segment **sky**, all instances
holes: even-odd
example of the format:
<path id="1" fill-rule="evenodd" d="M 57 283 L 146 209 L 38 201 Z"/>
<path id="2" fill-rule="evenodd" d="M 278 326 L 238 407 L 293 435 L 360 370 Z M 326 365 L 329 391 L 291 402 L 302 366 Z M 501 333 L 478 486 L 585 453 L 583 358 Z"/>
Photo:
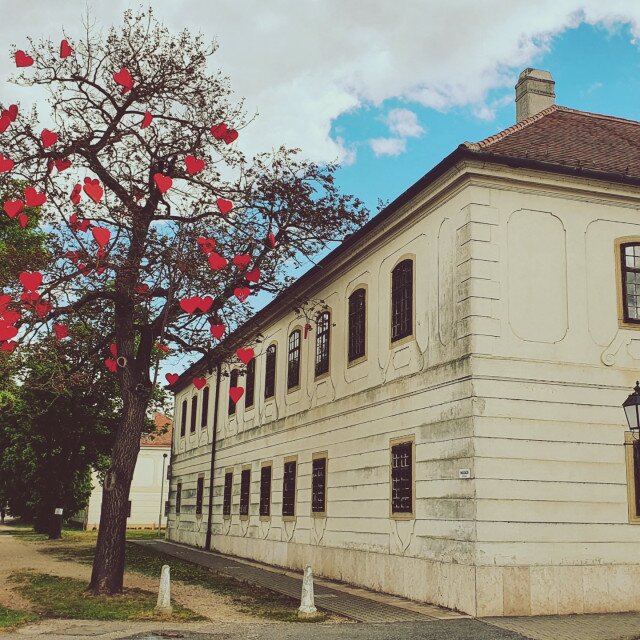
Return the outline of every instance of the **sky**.
<path id="1" fill-rule="evenodd" d="M 558 105 L 640 120 L 640 1 L 512 0 L 348 0 L 160 0 L 151 2 L 157 17 L 173 30 L 188 29 L 201 32 L 220 46 L 213 60 L 229 77 L 237 96 L 245 98 L 247 111 L 258 116 L 241 134 L 242 147 L 248 155 L 284 144 L 301 148 L 305 156 L 320 162 L 340 161 L 337 177 L 339 188 L 360 197 L 375 214 L 378 202 L 394 199 L 463 141 L 477 141 L 515 123 L 514 86 L 521 70 L 529 66 L 549 70 L 555 79 Z M 93 0 L 0 0 L 0 103 L 37 101 L 39 97 L 6 82 L 15 69 L 9 47 L 27 48 L 26 36 L 59 38 L 79 36 L 87 7 L 94 23 L 105 28 L 120 21 L 124 9 L 138 9 L 138 2 Z"/>

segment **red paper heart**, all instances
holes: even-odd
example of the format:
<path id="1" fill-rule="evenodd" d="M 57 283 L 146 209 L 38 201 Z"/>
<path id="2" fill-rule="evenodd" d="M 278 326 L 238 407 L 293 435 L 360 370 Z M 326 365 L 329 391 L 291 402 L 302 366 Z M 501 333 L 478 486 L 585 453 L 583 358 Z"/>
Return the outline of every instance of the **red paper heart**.
<path id="1" fill-rule="evenodd" d="M 73 51 L 71 47 L 66 39 L 63 39 L 60 44 L 60 58 L 64 59 L 68 57 L 72 54 Z"/>
<path id="2" fill-rule="evenodd" d="M 261 275 L 261 273 L 260 269 L 254 269 L 254 270 L 246 272 L 245 276 L 246 280 L 250 282 L 256 283 L 258 282 Z"/>
<path id="3" fill-rule="evenodd" d="M 214 324 L 210 326 L 210 331 L 214 338 L 218 339 L 219 340 L 225 332 L 225 328 L 226 328 L 224 324 Z"/>
<path id="4" fill-rule="evenodd" d="M 195 387 L 199 390 L 201 390 L 206 384 L 206 379 L 202 377 L 196 377 L 194 378 L 193 379 L 193 383 Z"/>
<path id="5" fill-rule="evenodd" d="M 222 198 L 218 198 L 216 201 L 217 206 L 219 210 L 222 215 L 227 215 L 233 208 L 233 203 L 226 199 Z"/>
<path id="6" fill-rule="evenodd" d="M 21 317 L 21 313 L 22 312 L 8 309 L 4 309 L 0 314 L 1 320 L 2 321 L 8 324 L 15 324 Z"/>
<path id="7" fill-rule="evenodd" d="M 52 303 L 42 300 L 38 300 L 35 305 L 35 311 L 38 316 L 42 318 L 46 317 L 49 312 L 51 311 L 52 307 Z"/>
<path id="8" fill-rule="evenodd" d="M 171 386 L 172 385 L 176 383 L 179 378 L 179 374 L 172 373 L 168 373 L 164 375 Z"/>
<path id="9" fill-rule="evenodd" d="M 164 344 L 159 344 L 161 343 L 156 342 L 156 345 L 155 345 L 158 349 L 164 353 L 169 353 L 170 350 L 168 346 Z"/>
<path id="10" fill-rule="evenodd" d="M 242 397 L 244 393 L 244 388 L 240 387 L 231 387 L 229 390 L 229 395 L 234 403 L 237 403 Z"/>
<path id="11" fill-rule="evenodd" d="M 122 93 L 124 94 L 131 90 L 134 85 L 134 81 L 128 69 L 124 67 L 117 72 L 113 74 L 114 81 L 123 87 Z"/>
<path id="12" fill-rule="evenodd" d="M 14 342 L 10 342 L 6 341 L 8 342 L 3 342 L 0 348 L 3 351 L 8 353 L 13 351 L 17 345 L 17 342 L 13 341 Z"/>
<path id="13" fill-rule="evenodd" d="M 253 349 L 249 348 L 245 349 L 239 348 L 236 352 L 238 359 L 246 365 L 253 359 L 255 354 Z"/>
<path id="14" fill-rule="evenodd" d="M 211 270 L 217 271 L 222 269 L 226 267 L 228 263 L 226 259 L 214 251 L 209 254 L 208 259 Z"/>
<path id="15" fill-rule="evenodd" d="M 3 206 L 3 208 L 8 217 L 12 219 L 21 212 L 24 206 L 24 202 L 21 200 L 15 200 L 11 201 L 7 201 Z"/>
<path id="16" fill-rule="evenodd" d="M 181 299 L 179 304 L 182 309 L 190 315 L 194 313 L 199 307 L 201 300 L 200 296 L 196 296 L 196 297 Z"/>
<path id="17" fill-rule="evenodd" d="M 84 184 L 83 189 L 86 194 L 96 203 L 97 203 L 103 198 L 104 190 L 100 183 L 98 179 L 84 178 Z"/>
<path id="18" fill-rule="evenodd" d="M 72 166 L 72 162 L 70 159 L 66 158 L 61 158 L 54 160 L 54 165 L 58 172 L 61 172 L 67 169 Z"/>
<path id="19" fill-rule="evenodd" d="M 223 139 L 227 131 L 227 126 L 224 122 L 219 124 L 211 127 L 210 131 L 216 140 Z"/>
<path id="20" fill-rule="evenodd" d="M 2 294 L 1 296 L 0 294 L 0 312 L 7 308 L 8 304 L 12 303 L 12 299 L 10 295 L 6 294 Z"/>
<path id="21" fill-rule="evenodd" d="M 36 292 L 32 292 L 26 291 L 21 294 L 21 301 L 25 303 L 26 304 L 31 304 L 37 300 L 40 296 L 40 294 Z"/>
<path id="22" fill-rule="evenodd" d="M 211 253 L 215 249 L 216 245 L 215 240 L 206 238 L 201 236 L 197 240 L 198 245 L 202 248 L 203 252 L 207 255 Z"/>
<path id="23" fill-rule="evenodd" d="M 68 329 L 66 325 L 59 323 L 53 323 L 53 329 L 57 340 L 62 340 L 69 336 Z"/>
<path id="24" fill-rule="evenodd" d="M 76 205 L 80 204 L 81 194 L 81 186 L 78 182 L 78 184 L 74 185 L 70 197 L 71 202 Z"/>
<path id="25" fill-rule="evenodd" d="M 111 343 L 109 348 L 110 352 L 114 358 L 117 358 L 117 346 L 115 343 Z"/>
<path id="26" fill-rule="evenodd" d="M 109 241 L 112 233 L 108 229 L 99 227 L 92 227 L 92 234 L 96 242 L 101 248 L 105 246 Z"/>
<path id="27" fill-rule="evenodd" d="M 139 294 L 142 295 L 146 294 L 149 290 L 149 285 L 145 283 L 140 283 L 135 286 L 134 291 Z"/>
<path id="28" fill-rule="evenodd" d="M 117 363 L 115 359 L 114 359 L 109 358 L 104 361 L 105 365 L 110 372 L 115 373 L 117 370 Z"/>
<path id="29" fill-rule="evenodd" d="M 199 159 L 192 155 L 187 155 L 184 160 L 187 171 L 190 175 L 194 175 L 198 173 L 204 169 L 206 165 L 204 160 Z"/>
<path id="30" fill-rule="evenodd" d="M 42 131 L 40 136 L 43 144 L 43 148 L 47 148 L 55 144 L 58 140 L 58 134 L 49 130 L 45 128 Z"/>
<path id="31" fill-rule="evenodd" d="M 18 113 L 18 106 L 15 104 L 13 104 L 8 107 L 8 109 L 3 111 L 2 114 L 3 115 L 7 114 L 11 122 L 15 121 L 17 117 Z"/>
<path id="32" fill-rule="evenodd" d="M 2 133 L 6 131 L 12 122 L 10 118 L 7 114 L 2 114 L 2 116 L 0 116 L 0 133 Z"/>
<path id="33" fill-rule="evenodd" d="M 161 194 L 166 193 L 171 187 L 173 183 L 172 178 L 163 174 L 158 172 L 154 174 L 153 178 L 156 185 Z"/>
<path id="34" fill-rule="evenodd" d="M 198 305 L 198 309 L 205 313 L 209 311 L 214 301 L 214 299 L 210 296 L 205 296 L 199 300 Z"/>
<path id="35" fill-rule="evenodd" d="M 28 67 L 34 65 L 34 59 L 30 56 L 26 54 L 23 50 L 17 50 L 15 54 L 15 62 L 17 67 Z"/>
<path id="36" fill-rule="evenodd" d="M 276 244 L 276 239 L 275 235 L 271 232 L 270 232 L 267 237 L 266 243 L 271 249 L 275 248 Z"/>
<path id="37" fill-rule="evenodd" d="M 15 165 L 14 161 L 0 154 L 0 173 L 5 173 L 11 171 Z"/>
<path id="38" fill-rule="evenodd" d="M 233 261 L 234 265 L 243 270 L 247 268 L 251 260 L 251 256 L 248 254 L 242 254 L 234 256 Z"/>
<path id="39" fill-rule="evenodd" d="M 239 134 L 236 130 L 229 130 L 224 134 L 223 139 L 226 144 L 230 144 L 231 143 L 237 139 Z"/>
<path id="40" fill-rule="evenodd" d="M 6 341 L 10 340 L 16 336 L 18 332 L 18 329 L 8 323 L 0 322 L 0 341 Z"/>
<path id="41" fill-rule="evenodd" d="M 146 111 L 144 115 L 143 119 L 141 123 L 140 128 L 143 129 L 147 128 L 151 123 L 153 119 L 153 117 L 150 111 Z"/>
<path id="42" fill-rule="evenodd" d="M 17 219 L 21 228 L 25 229 L 27 225 L 29 220 L 28 216 L 24 213 L 22 213 L 18 215 Z"/>
<path id="43" fill-rule="evenodd" d="M 27 292 L 36 291 L 42 283 L 43 277 L 40 272 L 29 272 L 25 271 L 20 273 L 19 280 L 22 285 Z"/>
<path id="44" fill-rule="evenodd" d="M 234 289 L 234 295 L 240 302 L 244 302 L 250 295 L 251 291 L 248 287 L 238 287 Z"/>
<path id="45" fill-rule="evenodd" d="M 25 203 L 27 207 L 37 207 L 43 205 L 47 200 L 45 193 L 38 193 L 36 189 L 31 186 L 29 186 L 24 189 Z"/>
<path id="46" fill-rule="evenodd" d="M 102 266 L 96 269 L 96 275 L 100 276 L 101 275 L 106 271 L 106 267 L 104 266 Z"/>

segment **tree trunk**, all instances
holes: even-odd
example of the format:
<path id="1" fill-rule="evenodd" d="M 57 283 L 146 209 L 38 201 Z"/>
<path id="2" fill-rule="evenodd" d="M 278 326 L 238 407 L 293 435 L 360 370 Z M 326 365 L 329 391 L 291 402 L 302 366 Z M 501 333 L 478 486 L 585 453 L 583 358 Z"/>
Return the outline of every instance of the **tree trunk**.
<path id="1" fill-rule="evenodd" d="M 122 592 L 125 560 L 126 526 L 128 501 L 131 482 L 140 446 L 140 439 L 144 426 L 144 422 L 149 399 L 148 395 L 130 391 L 123 394 L 123 414 L 114 445 L 111 466 L 106 475 L 103 490 L 101 513 L 97 544 L 94 558 L 91 581 L 88 589 L 95 594 L 109 595 Z"/>

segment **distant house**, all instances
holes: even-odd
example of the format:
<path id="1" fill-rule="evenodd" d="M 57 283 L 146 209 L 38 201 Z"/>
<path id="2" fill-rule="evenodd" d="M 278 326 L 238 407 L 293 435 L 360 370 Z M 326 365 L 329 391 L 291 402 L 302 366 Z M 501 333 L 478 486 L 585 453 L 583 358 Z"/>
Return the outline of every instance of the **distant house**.
<path id="1" fill-rule="evenodd" d="M 157 528 L 161 511 L 161 527 L 167 526 L 163 507 L 168 497 L 168 482 L 166 478 L 170 458 L 172 431 L 171 420 L 160 413 L 155 413 L 156 432 L 142 438 L 129 496 L 129 515 L 126 526 L 133 528 Z M 99 525 L 102 499 L 102 486 L 95 471 L 92 475 L 93 489 L 87 507 L 76 519 L 83 521 L 85 530 L 97 529 Z"/>

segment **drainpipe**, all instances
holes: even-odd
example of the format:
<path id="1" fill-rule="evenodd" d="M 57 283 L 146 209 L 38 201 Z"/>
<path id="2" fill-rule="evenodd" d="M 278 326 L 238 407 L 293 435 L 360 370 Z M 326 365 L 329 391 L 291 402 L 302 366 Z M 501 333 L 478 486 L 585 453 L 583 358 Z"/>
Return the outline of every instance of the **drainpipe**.
<path id="1" fill-rule="evenodd" d="M 216 449 L 217 430 L 219 407 L 219 395 L 221 379 L 221 365 L 218 364 L 216 370 L 216 384 L 214 406 L 213 431 L 211 455 L 210 474 L 210 485 L 208 511 L 208 517 L 205 546 L 205 550 L 211 550 L 213 501 L 214 485 L 215 457 Z"/>

